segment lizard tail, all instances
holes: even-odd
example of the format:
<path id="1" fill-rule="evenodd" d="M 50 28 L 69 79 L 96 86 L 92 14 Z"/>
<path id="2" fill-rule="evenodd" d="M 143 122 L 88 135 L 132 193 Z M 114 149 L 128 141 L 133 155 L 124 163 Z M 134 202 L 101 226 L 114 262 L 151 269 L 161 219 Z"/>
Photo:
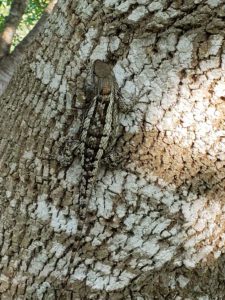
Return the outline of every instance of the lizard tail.
<path id="1" fill-rule="evenodd" d="M 77 240 L 81 242 L 85 237 L 87 232 L 87 225 L 89 222 L 87 219 L 88 208 L 92 191 L 93 183 L 91 179 L 93 178 L 89 178 L 89 181 L 84 178 L 83 178 L 80 184 L 79 193 L 77 214 L 78 220 L 77 228 L 76 239 Z"/>

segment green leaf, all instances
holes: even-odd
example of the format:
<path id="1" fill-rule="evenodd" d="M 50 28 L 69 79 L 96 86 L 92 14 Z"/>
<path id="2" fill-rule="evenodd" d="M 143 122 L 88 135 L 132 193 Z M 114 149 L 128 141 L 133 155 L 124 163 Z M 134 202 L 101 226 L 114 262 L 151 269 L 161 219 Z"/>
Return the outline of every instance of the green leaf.
<path id="1" fill-rule="evenodd" d="M 20 23 L 13 41 L 13 46 L 17 45 L 25 36 L 32 28 L 34 26 L 41 16 L 44 10 L 50 1 L 51 0 L 29 0 L 25 13 L 22 19 L 21 23 Z M 12 2 L 12 0 L 0 0 L 0 31 L 2 31 L 4 27 L 4 21 L 9 12 L 10 6 Z"/>

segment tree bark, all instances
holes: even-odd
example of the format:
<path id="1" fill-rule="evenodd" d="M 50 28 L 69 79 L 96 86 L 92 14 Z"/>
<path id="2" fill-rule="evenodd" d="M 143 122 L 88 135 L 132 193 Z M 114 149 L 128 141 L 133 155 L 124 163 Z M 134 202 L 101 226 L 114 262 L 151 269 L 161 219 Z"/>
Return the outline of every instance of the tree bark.
<path id="1" fill-rule="evenodd" d="M 5 93 L 0 100 L 1 121 L 0 136 L 1 202 L 0 243 L 1 265 L 0 287 L 1 299 L 198 299 L 225 299 L 224 278 L 224 258 L 225 221 L 224 217 L 225 139 L 225 95 L 224 0 L 193 1 L 107 0 L 103 1 L 67 0 L 60 1 L 41 32 L 34 40 Z M 114 64 L 114 73 L 123 99 L 129 104 L 137 98 L 138 102 L 130 113 L 120 113 L 120 130 L 114 152 L 122 154 L 123 162 L 116 167 L 109 168 L 105 165 L 101 166 L 90 202 L 89 211 L 97 217 L 84 242 L 81 253 L 76 250 L 77 202 L 79 191 L 80 159 L 75 154 L 73 164 L 63 168 L 57 160 L 52 159 L 65 145 L 66 139 L 71 135 L 79 141 L 78 130 L 87 102 L 84 91 L 85 80 L 92 64 L 97 58 Z"/>

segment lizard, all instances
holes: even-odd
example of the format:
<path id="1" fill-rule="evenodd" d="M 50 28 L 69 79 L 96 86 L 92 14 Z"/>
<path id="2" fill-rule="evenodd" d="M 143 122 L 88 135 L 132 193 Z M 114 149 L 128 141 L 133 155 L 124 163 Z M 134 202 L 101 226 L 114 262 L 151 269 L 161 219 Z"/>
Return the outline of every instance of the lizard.
<path id="1" fill-rule="evenodd" d="M 81 159 L 81 178 L 79 186 L 78 207 L 78 221 L 76 239 L 80 241 L 84 237 L 87 230 L 87 215 L 89 203 L 92 192 L 97 176 L 100 164 L 102 160 L 110 151 L 115 143 L 119 124 L 118 117 L 119 110 L 118 95 L 118 90 L 116 80 L 112 69 L 112 65 L 100 60 L 96 60 L 93 64 L 91 78 L 91 82 L 88 81 L 87 98 L 90 98 L 90 102 L 84 114 L 79 132 L 80 138 L 78 149 Z"/>

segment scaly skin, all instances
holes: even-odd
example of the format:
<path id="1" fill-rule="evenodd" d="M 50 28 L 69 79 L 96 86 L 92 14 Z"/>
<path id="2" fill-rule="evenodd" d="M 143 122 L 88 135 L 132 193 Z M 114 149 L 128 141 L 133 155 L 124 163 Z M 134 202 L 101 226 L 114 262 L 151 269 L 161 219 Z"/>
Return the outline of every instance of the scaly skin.
<path id="1" fill-rule="evenodd" d="M 115 142 L 119 123 L 118 120 L 118 104 L 116 83 L 111 65 L 107 64 L 104 62 L 97 60 L 93 64 L 92 82 L 88 85 L 92 87 L 92 91 L 93 97 L 86 112 L 85 112 L 80 131 L 80 139 L 79 152 L 81 156 L 81 161 L 82 171 L 79 189 L 78 208 L 78 218 L 79 218 L 77 234 L 76 236 L 79 241 L 84 237 L 87 230 L 88 219 L 87 216 L 89 202 L 98 172 L 100 163 L 102 159 L 112 148 Z"/>

